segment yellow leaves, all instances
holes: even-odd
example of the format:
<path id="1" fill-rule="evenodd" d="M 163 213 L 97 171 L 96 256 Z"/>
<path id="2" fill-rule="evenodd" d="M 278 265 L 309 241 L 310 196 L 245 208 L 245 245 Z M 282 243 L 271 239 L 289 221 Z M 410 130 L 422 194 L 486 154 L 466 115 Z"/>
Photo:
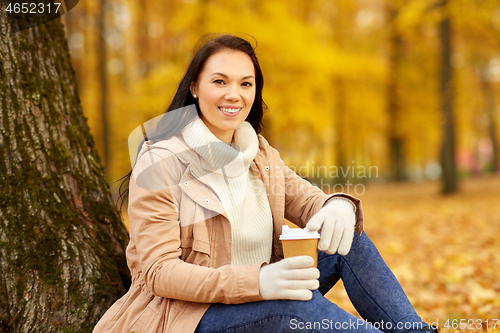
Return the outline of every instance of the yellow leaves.
<path id="1" fill-rule="evenodd" d="M 378 165 L 381 177 L 387 176 L 389 161 L 388 131 L 392 121 L 388 115 L 388 104 L 393 102 L 400 106 L 394 129 L 404 142 L 405 164 L 417 175 L 427 164 L 439 160 L 442 131 L 439 92 L 439 38 L 436 25 L 440 17 L 434 0 L 393 0 L 389 1 L 273 0 L 180 0 L 152 3 L 127 2 L 130 24 L 125 28 L 112 20 L 119 14 L 113 9 L 108 12 L 108 32 L 121 35 L 124 44 L 122 49 L 109 48 L 108 60 L 120 60 L 124 66 L 122 74 L 110 74 L 108 98 L 110 109 L 110 130 L 113 136 L 112 165 L 107 166 L 113 181 L 128 171 L 126 136 L 140 123 L 164 112 L 193 53 L 194 45 L 205 33 L 233 33 L 245 36 L 255 45 L 252 35 L 257 41 L 257 52 L 265 78 L 264 99 L 271 109 L 265 116 L 265 134 L 272 143 L 288 153 L 282 156 L 298 166 L 306 164 L 308 159 L 327 166 L 339 163 L 339 150 L 345 151 L 347 161 L 354 157 L 357 164 Z M 497 0 L 449 0 L 449 9 L 454 18 L 454 60 L 454 70 L 457 149 L 471 157 L 479 139 L 487 135 L 487 128 L 477 121 L 484 108 L 483 97 L 476 73 L 476 59 L 485 58 L 486 63 L 496 56 L 498 49 L 500 13 Z M 82 30 L 85 36 L 85 51 L 82 58 L 74 59 L 79 76 L 80 96 L 92 133 L 101 152 L 101 126 L 98 54 L 98 32 L 95 28 Z M 390 34 L 393 28 L 386 12 L 389 5 L 400 9 L 394 28 L 400 35 L 399 67 L 389 62 Z M 396 68 L 394 75 L 398 101 L 388 99 L 389 70 Z M 98 17 L 98 8 L 89 3 L 85 11 L 87 17 Z M 161 28 L 162 33 L 150 34 L 152 24 Z M 75 12 L 75 22 L 83 21 L 82 13 Z"/>
<path id="2" fill-rule="evenodd" d="M 496 327 L 491 327 L 487 329 L 487 332 L 490 333 L 500 333 L 500 325 L 496 325 Z"/>
<path id="3" fill-rule="evenodd" d="M 398 6 L 399 14 L 396 19 L 396 23 L 398 30 L 402 32 L 406 30 L 414 29 L 418 25 L 422 24 L 423 17 L 424 19 L 429 8 L 435 4 L 435 1 L 429 0 L 410 0 L 403 6 Z M 433 23 L 435 23 L 438 21 L 434 18 Z"/>
<path id="4" fill-rule="evenodd" d="M 468 294 L 470 295 L 469 298 L 472 305 L 479 306 L 489 303 L 492 303 L 500 299 L 500 294 L 488 286 L 484 287 L 480 284 L 475 281 L 469 281 L 466 285 L 466 289 Z"/>
<path id="5" fill-rule="evenodd" d="M 500 175 L 482 178 L 469 179 L 462 182 L 462 193 L 446 198 L 436 195 L 438 183 L 412 183 L 368 186 L 365 195 L 361 196 L 365 215 L 365 231 L 377 247 L 382 256 L 400 282 L 420 317 L 425 321 L 439 321 L 441 328 L 439 332 L 451 332 L 455 330 L 442 327 L 447 319 L 482 320 L 483 328 L 464 330 L 457 329 L 456 332 L 500 332 L 500 321 L 495 329 L 486 327 L 485 320 L 494 318 L 500 319 L 500 240 L 500 206 Z M 340 306 L 355 313 L 347 298 L 338 286 L 327 296 Z M 495 324 L 490 320 L 489 325 Z"/>

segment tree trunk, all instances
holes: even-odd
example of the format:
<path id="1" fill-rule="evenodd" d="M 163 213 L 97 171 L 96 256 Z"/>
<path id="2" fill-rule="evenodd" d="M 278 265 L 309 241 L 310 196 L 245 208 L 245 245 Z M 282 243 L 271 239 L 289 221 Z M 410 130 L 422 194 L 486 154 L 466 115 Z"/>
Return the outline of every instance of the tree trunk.
<path id="1" fill-rule="evenodd" d="M 405 162 L 403 144 L 403 140 L 400 127 L 401 123 L 401 106 L 398 91 L 398 81 L 400 68 L 400 64 L 402 55 L 401 47 L 402 41 L 395 22 L 398 12 L 394 5 L 387 5 L 387 9 L 389 20 L 389 67 L 387 91 L 387 110 L 389 121 L 390 171 L 392 179 L 396 181 L 402 181 L 406 179 L 405 170 Z"/>
<path id="2" fill-rule="evenodd" d="M 0 5 L 0 248 L 0 332 L 89 332 L 114 300 L 124 293 L 130 282 L 124 251 L 128 237 L 103 176 L 103 171 L 77 95 L 74 72 L 71 66 L 68 48 L 60 18 L 18 33 L 11 33 L 16 25 L 8 20 L 4 2 Z"/>
<path id="3" fill-rule="evenodd" d="M 444 13 L 444 17 L 439 26 L 441 46 L 441 83 L 440 88 L 443 116 L 444 120 L 443 125 L 443 140 L 441 152 L 442 180 L 442 192 L 446 194 L 457 192 L 458 189 L 455 156 L 455 135 L 453 109 L 453 97 L 452 74 L 451 59 L 452 51 L 451 47 L 450 20 L 447 8 L 447 0 L 440 1 L 440 8 Z"/>
<path id="4" fill-rule="evenodd" d="M 488 134 L 489 134 L 492 146 L 491 171 L 494 172 L 498 171 L 500 167 L 499 160 L 500 162 L 499 149 L 497 139 L 496 129 L 495 125 L 496 123 L 496 119 L 495 115 L 496 107 L 495 94 L 488 75 L 488 70 L 489 70 L 487 66 L 481 66 L 479 75 L 484 99 L 484 112 L 487 116 L 488 122 Z"/>
<path id="5" fill-rule="evenodd" d="M 335 181 L 334 187 L 337 184 L 344 186 L 348 182 L 350 173 L 347 168 L 353 167 L 349 160 L 352 155 L 347 152 L 354 146 L 350 143 L 352 138 L 348 124 L 348 116 L 347 93 L 349 88 L 347 79 L 340 74 L 336 74 L 332 79 L 333 95 L 335 96 L 334 119 L 333 127 L 335 128 L 334 147 L 335 151 L 334 154 L 336 161 L 336 166 L 338 169 L 338 177 Z M 354 20 L 352 13 L 348 9 L 351 5 L 349 0 L 342 0 L 335 3 L 338 9 L 338 11 L 331 23 L 331 27 L 333 34 L 333 43 L 337 45 L 341 49 L 346 50 L 349 48 L 351 25 Z"/>
<path id="6" fill-rule="evenodd" d="M 492 143 L 492 149 L 491 172 L 500 172 L 500 150 L 497 137 L 496 130 L 496 118 L 495 105 L 493 104 L 488 113 L 488 117 L 489 121 L 488 128 L 489 135 Z M 494 95 L 492 95 L 492 99 L 494 103 Z"/>
<path id="7" fill-rule="evenodd" d="M 107 0 L 100 0 L 100 15 L 98 28 L 99 36 L 99 61 L 101 97 L 101 126 L 104 166 L 109 168 L 110 162 L 110 153 L 109 149 L 110 145 L 109 140 L 108 107 L 108 100 L 109 96 L 107 74 L 107 54 L 106 31 L 106 12 Z"/>
<path id="8" fill-rule="evenodd" d="M 348 134 L 346 130 L 347 124 L 347 108 L 345 100 L 346 92 L 345 83 L 343 78 L 337 75 L 334 79 L 334 86 L 336 99 L 334 124 L 336 131 L 336 144 L 335 148 L 338 173 L 338 179 L 336 179 L 334 183 L 342 185 L 346 184 L 350 173 L 346 172 L 351 165 L 348 161 L 348 155 L 347 151 L 348 143 Z"/>

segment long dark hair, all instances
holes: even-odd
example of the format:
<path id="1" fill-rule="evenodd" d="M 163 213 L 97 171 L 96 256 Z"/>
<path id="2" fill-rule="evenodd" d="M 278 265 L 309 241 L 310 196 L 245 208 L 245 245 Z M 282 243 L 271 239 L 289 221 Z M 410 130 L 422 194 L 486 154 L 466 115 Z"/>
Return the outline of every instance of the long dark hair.
<path id="1" fill-rule="evenodd" d="M 138 152 L 146 140 L 156 141 L 169 138 L 174 135 L 178 135 L 182 129 L 194 119 L 195 115 L 187 111 L 189 108 L 184 108 L 187 112 L 178 112 L 179 109 L 189 105 L 195 104 L 198 116 L 202 116 L 197 101 L 192 95 L 190 91 L 191 84 L 197 81 L 200 73 L 203 69 L 208 59 L 216 53 L 227 49 L 240 51 L 245 53 L 251 58 L 255 71 L 255 76 L 256 90 L 254 102 L 246 119 L 252 126 L 257 133 L 260 133 L 262 126 L 262 120 L 264 111 L 267 107 L 262 97 L 262 92 L 264 81 L 262 72 L 255 52 L 255 48 L 246 40 L 240 37 L 233 35 L 207 35 L 201 39 L 198 44 L 203 44 L 196 52 L 187 69 L 179 85 L 171 103 L 158 123 L 156 129 L 142 140 L 139 146 Z M 128 197 L 129 189 L 128 188 L 132 170 L 123 177 L 116 181 L 122 181 L 119 188 L 119 196 L 118 201 L 121 210 L 123 204 Z M 176 110 L 176 112 L 170 113 L 168 112 Z"/>

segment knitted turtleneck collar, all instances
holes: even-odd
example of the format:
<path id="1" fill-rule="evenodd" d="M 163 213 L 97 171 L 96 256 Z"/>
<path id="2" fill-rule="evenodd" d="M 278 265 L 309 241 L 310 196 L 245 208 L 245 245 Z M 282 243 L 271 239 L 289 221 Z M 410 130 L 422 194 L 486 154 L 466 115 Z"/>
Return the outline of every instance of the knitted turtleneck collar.
<path id="1" fill-rule="evenodd" d="M 258 140 L 257 135 L 251 124 L 245 121 L 234 131 L 234 143 L 228 144 L 221 141 L 210 131 L 201 118 L 197 116 L 196 119 L 186 126 L 182 131 L 182 135 L 185 141 L 200 157 L 202 168 L 208 173 L 215 172 L 220 173 L 228 177 L 236 177 L 241 175 L 248 170 L 258 151 Z"/>

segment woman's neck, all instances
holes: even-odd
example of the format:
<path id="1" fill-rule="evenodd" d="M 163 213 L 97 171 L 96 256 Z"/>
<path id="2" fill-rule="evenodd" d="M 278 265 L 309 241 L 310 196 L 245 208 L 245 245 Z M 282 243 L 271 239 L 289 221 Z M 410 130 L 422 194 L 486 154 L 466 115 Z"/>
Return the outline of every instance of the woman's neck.
<path id="1" fill-rule="evenodd" d="M 202 120 L 213 135 L 223 142 L 229 144 L 233 143 L 234 138 L 234 134 L 235 130 L 222 131 L 212 127 L 211 124 L 210 124 L 201 118 Z"/>

